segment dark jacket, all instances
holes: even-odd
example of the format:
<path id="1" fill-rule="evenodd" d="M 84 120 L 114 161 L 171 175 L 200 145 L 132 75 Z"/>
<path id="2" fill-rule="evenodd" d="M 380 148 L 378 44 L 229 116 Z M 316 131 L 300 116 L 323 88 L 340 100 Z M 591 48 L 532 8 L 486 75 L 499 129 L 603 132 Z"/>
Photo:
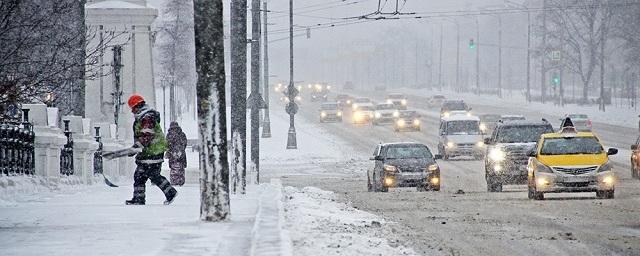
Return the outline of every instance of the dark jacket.
<path id="1" fill-rule="evenodd" d="M 169 129 L 167 133 L 168 148 L 167 155 L 169 162 L 170 167 L 180 163 L 181 168 L 186 168 L 187 163 L 186 154 L 185 150 L 187 145 L 187 138 L 185 134 L 180 127 L 177 122 L 172 122 Z"/>

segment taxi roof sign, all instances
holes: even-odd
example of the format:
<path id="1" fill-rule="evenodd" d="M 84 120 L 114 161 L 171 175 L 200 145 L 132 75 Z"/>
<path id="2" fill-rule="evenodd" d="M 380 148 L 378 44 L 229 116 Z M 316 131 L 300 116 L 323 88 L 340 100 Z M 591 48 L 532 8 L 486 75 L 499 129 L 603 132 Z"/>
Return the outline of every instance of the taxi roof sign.
<path id="1" fill-rule="evenodd" d="M 577 136 L 578 132 L 576 128 L 571 126 L 566 126 L 561 129 L 560 134 L 565 138 L 573 138 Z"/>

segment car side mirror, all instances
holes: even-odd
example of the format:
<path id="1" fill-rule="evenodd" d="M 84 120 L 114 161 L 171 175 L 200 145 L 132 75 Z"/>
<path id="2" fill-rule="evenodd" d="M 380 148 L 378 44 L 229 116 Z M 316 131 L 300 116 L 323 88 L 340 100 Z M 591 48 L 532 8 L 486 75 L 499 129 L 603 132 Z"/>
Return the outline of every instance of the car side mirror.
<path id="1" fill-rule="evenodd" d="M 437 155 L 434 155 L 434 159 L 437 160 L 443 159 L 443 156 L 439 154 L 435 154 Z"/>
<path id="2" fill-rule="evenodd" d="M 533 150 L 528 151 L 527 156 L 531 157 L 535 157 L 537 156 L 537 152 L 534 148 Z"/>
<path id="3" fill-rule="evenodd" d="M 616 155 L 618 153 L 618 149 L 614 148 L 609 148 L 607 152 L 607 155 Z"/>
<path id="4" fill-rule="evenodd" d="M 630 149 L 631 147 L 631 150 L 638 150 L 638 145 L 631 145 Z"/>
<path id="5" fill-rule="evenodd" d="M 382 157 L 378 156 L 374 156 L 370 158 L 370 160 L 375 161 L 379 160 L 383 160 Z"/>
<path id="6" fill-rule="evenodd" d="M 484 144 L 489 145 L 493 144 L 492 143 L 492 139 L 490 138 L 484 138 Z"/>

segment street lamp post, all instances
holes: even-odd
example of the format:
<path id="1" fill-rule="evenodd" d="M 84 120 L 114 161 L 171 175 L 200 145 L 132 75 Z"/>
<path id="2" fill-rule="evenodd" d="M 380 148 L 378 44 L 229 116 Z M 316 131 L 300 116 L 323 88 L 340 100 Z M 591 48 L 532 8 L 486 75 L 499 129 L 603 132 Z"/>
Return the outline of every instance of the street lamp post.
<path id="1" fill-rule="evenodd" d="M 295 97 L 297 96 L 298 92 L 294 85 L 294 67 L 293 38 L 293 0 L 289 0 L 289 33 L 290 67 L 290 80 L 287 93 L 288 94 L 289 102 L 287 105 L 286 110 L 290 117 L 290 126 L 288 131 L 287 144 L 287 149 L 297 149 L 297 143 L 295 125 L 295 115 L 298 111 L 298 107 L 295 101 Z"/>
<path id="2" fill-rule="evenodd" d="M 162 93 L 163 110 L 163 114 L 162 123 L 163 131 L 166 135 L 166 95 L 167 79 L 165 78 L 164 77 L 161 81 Z"/>

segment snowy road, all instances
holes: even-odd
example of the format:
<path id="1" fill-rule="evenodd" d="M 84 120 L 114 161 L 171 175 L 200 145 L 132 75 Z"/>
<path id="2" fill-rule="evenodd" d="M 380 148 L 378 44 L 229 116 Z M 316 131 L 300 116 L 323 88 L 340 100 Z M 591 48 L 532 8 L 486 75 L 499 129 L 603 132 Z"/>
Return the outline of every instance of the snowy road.
<path id="1" fill-rule="evenodd" d="M 482 161 L 440 161 L 442 173 L 442 192 L 419 193 L 412 189 L 393 190 L 388 193 L 370 193 L 366 191 L 366 169 L 373 164 L 367 159 L 378 142 L 415 141 L 425 143 L 434 151 L 437 138 L 436 134 L 437 120 L 427 115 L 424 119 L 423 131 L 418 133 L 394 133 L 390 127 L 356 126 L 348 122 L 348 116 L 343 124 L 318 124 L 318 104 L 306 103 L 297 117 L 299 123 L 305 124 L 306 130 L 298 131 L 317 134 L 317 139 L 321 139 L 323 134 L 330 134 L 330 138 L 349 145 L 349 149 L 335 148 L 336 153 L 349 151 L 342 161 L 314 161 L 306 171 L 295 173 L 280 173 L 264 174 L 282 178 L 283 184 L 300 187 L 315 186 L 342 195 L 341 199 L 351 203 L 356 208 L 376 214 L 396 223 L 395 232 L 404 239 L 403 244 L 413 248 L 416 252 L 428 255 L 514 255 L 530 254 L 549 255 L 639 255 L 640 251 L 640 194 L 638 181 L 630 179 L 628 169 L 621 166 L 616 169 L 620 179 L 614 200 L 597 200 L 593 193 L 548 195 L 545 201 L 528 201 L 525 186 L 508 186 L 503 193 L 487 193 Z M 617 146 L 628 141 L 618 137 L 608 138 L 608 134 L 615 133 L 615 127 L 612 131 L 601 133 L 605 142 Z M 301 162 L 279 163 L 283 170 L 290 169 L 287 165 L 301 166 Z M 491 107 L 474 106 L 474 111 L 481 112 Z M 461 188 L 465 194 L 455 194 Z M 624 165 L 622 156 L 617 162 Z M 602 126 L 596 124 L 596 129 Z"/>

